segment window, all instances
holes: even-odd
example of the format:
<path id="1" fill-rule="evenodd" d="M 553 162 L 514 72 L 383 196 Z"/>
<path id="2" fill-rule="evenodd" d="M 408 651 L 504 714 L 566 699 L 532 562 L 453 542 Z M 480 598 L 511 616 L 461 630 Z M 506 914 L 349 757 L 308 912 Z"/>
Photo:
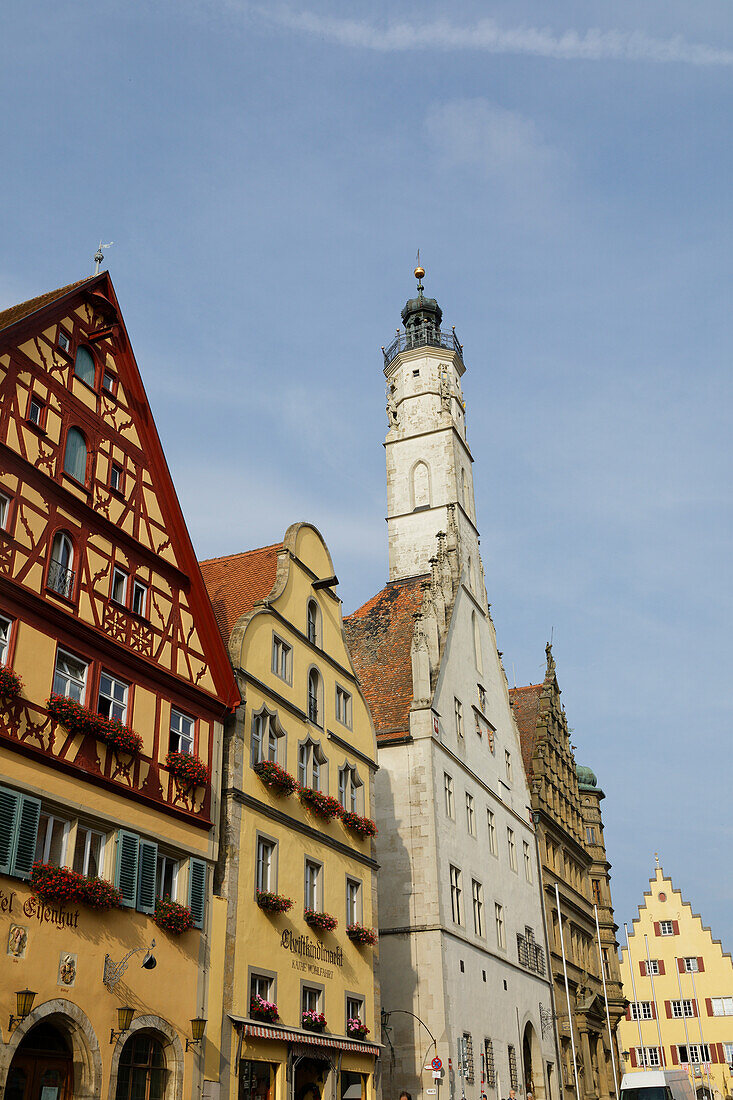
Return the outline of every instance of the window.
<path id="1" fill-rule="evenodd" d="M 166 1062 L 162 1044 L 148 1032 L 139 1032 L 126 1040 L 121 1053 L 119 1062 L 115 1100 L 137 1100 L 142 1097 L 146 1100 L 163 1100 L 166 1090 L 166 1083 L 170 1071 L 166 1068 Z"/>
<path id="2" fill-rule="evenodd" d="M 611 977 L 610 966 L 609 953 L 606 947 L 602 948 L 603 972 L 604 976 L 608 982 Z"/>
<path id="3" fill-rule="evenodd" d="M 472 895 L 473 911 L 474 931 L 479 936 L 484 936 L 483 915 L 483 891 L 481 883 L 476 880 L 472 880 Z"/>
<path id="4" fill-rule="evenodd" d="M 45 403 L 38 397 L 31 395 L 28 405 L 27 414 L 27 421 L 39 428 L 43 429 L 43 422 L 45 418 Z"/>
<path id="5" fill-rule="evenodd" d="M 346 1012 L 347 1020 L 358 1020 L 363 1022 L 363 998 L 347 997 L 346 1006 Z"/>
<path id="6" fill-rule="evenodd" d="M 303 986 L 302 993 L 302 1013 L 315 1012 L 317 1013 L 321 1011 L 320 1004 L 322 991 L 318 988 L 307 986 Z"/>
<path id="7" fill-rule="evenodd" d="M 298 753 L 298 779 L 302 786 L 311 788 L 318 791 L 322 790 L 327 786 L 326 757 L 322 750 L 320 745 L 309 740 L 299 746 Z"/>
<path id="8" fill-rule="evenodd" d="M 0 873 L 26 879 L 30 877 L 36 846 L 41 805 L 39 800 L 5 787 L 0 787 Z"/>
<path id="9" fill-rule="evenodd" d="M 481 684 L 477 685 L 479 706 L 480 710 L 484 713 L 486 706 L 486 694 L 485 690 Z"/>
<path id="10" fill-rule="evenodd" d="M 725 1042 L 722 1044 L 724 1053 L 724 1062 L 730 1066 L 733 1062 L 733 1042 Z"/>
<path id="11" fill-rule="evenodd" d="M 269 1001 L 272 994 L 272 978 L 260 974 L 252 973 L 250 980 L 250 996 L 253 1001 L 257 996 L 264 1000 Z"/>
<path id="12" fill-rule="evenodd" d="M 307 607 L 307 620 L 306 624 L 307 628 L 306 632 L 308 641 L 315 646 L 320 645 L 320 614 L 318 606 L 314 600 L 309 600 Z"/>
<path id="13" fill-rule="evenodd" d="M 88 385 L 94 387 L 96 367 L 94 357 L 88 348 L 84 346 L 79 346 L 75 358 L 74 371 L 75 375 Z"/>
<path id="14" fill-rule="evenodd" d="M 63 466 L 64 472 L 81 484 L 86 483 L 88 456 L 86 440 L 80 430 L 76 428 L 70 428 L 67 435 Z"/>
<path id="15" fill-rule="evenodd" d="M 102 671 L 100 678 L 100 682 L 97 709 L 99 713 L 109 718 L 125 723 L 127 716 L 127 707 L 128 685 L 108 672 Z"/>
<path id="16" fill-rule="evenodd" d="M 496 1084 L 496 1078 L 494 1062 L 493 1047 L 493 1041 L 487 1037 L 484 1041 L 484 1062 L 486 1078 L 486 1082 L 490 1088 L 494 1088 Z"/>
<path id="17" fill-rule="evenodd" d="M 463 1066 L 465 1078 L 467 1083 L 473 1083 L 474 1077 L 474 1062 L 473 1055 L 472 1038 L 470 1033 L 463 1032 L 461 1046 L 462 1046 Z"/>
<path id="18" fill-rule="evenodd" d="M 466 795 L 466 808 L 467 828 L 469 835 L 474 836 L 476 835 L 474 800 L 473 796 L 467 792 Z"/>
<path id="19" fill-rule="evenodd" d="M 596 879 L 591 879 L 592 892 L 592 896 L 593 902 L 597 905 L 601 905 L 600 881 Z"/>
<path id="20" fill-rule="evenodd" d="M 305 865 L 305 907 L 317 911 L 319 911 L 321 892 L 322 866 L 314 861 L 306 860 Z"/>
<path id="21" fill-rule="evenodd" d="M 58 649 L 57 654 L 52 689 L 54 693 L 74 700 L 80 703 L 84 703 L 86 690 L 87 663 L 77 658 L 65 651 Z"/>
<path id="22" fill-rule="evenodd" d="M 517 872 L 517 867 L 516 849 L 515 842 L 514 833 L 511 828 L 507 827 L 507 845 L 510 870 Z"/>
<path id="23" fill-rule="evenodd" d="M 637 1066 L 649 1068 L 657 1068 L 661 1066 L 660 1056 L 658 1047 L 649 1047 L 639 1048 L 635 1048 L 636 1062 Z"/>
<path id="24" fill-rule="evenodd" d="M 102 388 L 108 393 L 114 395 L 116 391 L 117 381 L 116 375 L 106 368 L 103 373 Z"/>
<path id="25" fill-rule="evenodd" d="M 344 689 L 338 685 L 336 687 L 336 719 L 342 724 L 350 728 L 352 724 L 352 696 Z"/>
<path id="26" fill-rule="evenodd" d="M 495 921 L 497 942 L 497 946 L 502 949 L 506 948 L 504 921 L 503 907 L 500 903 L 495 903 Z"/>
<path id="27" fill-rule="evenodd" d="M 42 811 L 39 819 L 35 853 L 35 861 L 51 864 L 58 867 L 63 866 L 65 861 L 70 823 L 66 820 L 49 813 Z"/>
<path id="28" fill-rule="evenodd" d="M 674 935 L 674 921 L 659 921 L 660 935 L 667 936 Z"/>
<path id="29" fill-rule="evenodd" d="M 652 1003 L 648 1001 L 642 1001 L 640 1002 L 632 1002 L 629 1007 L 630 1009 L 630 1018 L 633 1022 L 639 1019 L 644 1020 L 650 1020 L 654 1018 L 653 1012 Z"/>
<path id="30" fill-rule="evenodd" d="M 256 891 L 261 892 L 272 892 L 274 885 L 274 867 L 275 843 L 265 837 L 257 837 L 256 867 Z"/>
<path id="31" fill-rule="evenodd" d="M 587 843 L 592 844 L 596 844 L 596 835 L 594 826 L 586 826 L 586 837 Z"/>
<path id="32" fill-rule="evenodd" d="M 446 815 L 453 820 L 454 817 L 454 805 L 453 780 L 451 776 L 444 772 L 444 782 L 445 804 Z"/>
<path id="33" fill-rule="evenodd" d="M 123 480 L 124 472 L 122 467 L 118 464 L 111 462 L 110 467 L 109 484 L 110 488 L 113 492 L 122 493 Z"/>
<path id="34" fill-rule="evenodd" d="M 123 606 L 126 602 L 128 577 L 127 572 L 116 566 L 113 568 L 110 591 L 110 598 L 115 602 Z"/>
<path id="35" fill-rule="evenodd" d="M 276 635 L 273 635 L 272 662 L 272 669 L 273 673 L 286 682 L 290 683 L 292 675 L 292 648 L 280 638 Z"/>
<path id="36" fill-rule="evenodd" d="M 103 873 L 103 857 L 105 838 L 104 834 L 89 827 L 78 824 L 76 832 L 72 869 L 89 877 L 100 877 Z"/>
<path id="37" fill-rule="evenodd" d="M 645 965 L 647 973 L 653 976 L 657 976 L 660 975 L 660 971 L 659 960 L 655 959 L 650 959 Z"/>
<path id="38" fill-rule="evenodd" d="M 73 554 L 73 545 L 68 535 L 63 532 L 57 532 L 53 540 L 46 583 L 47 588 L 66 599 L 72 599 L 74 587 Z"/>
<path id="39" fill-rule="evenodd" d="M 339 770 L 339 803 L 349 812 L 358 813 L 361 807 L 362 783 L 355 769 L 347 765 Z"/>
<path id="40" fill-rule="evenodd" d="M 699 970 L 699 962 L 697 957 L 684 957 L 684 966 L 685 972 L 692 973 L 692 972 L 697 973 Z"/>
<path id="41" fill-rule="evenodd" d="M 179 861 L 167 855 L 158 853 L 156 864 L 156 890 L 155 894 L 156 900 L 161 899 L 176 900 Z"/>
<path id="42" fill-rule="evenodd" d="M 461 881 L 461 871 L 457 868 L 451 865 L 450 868 L 450 883 L 452 920 L 457 924 L 462 924 L 461 903 L 462 890 Z"/>
<path id="43" fill-rule="evenodd" d="M 175 709 L 171 707 L 169 741 L 169 751 L 189 753 L 193 752 L 194 736 L 194 720 Z"/>
<path id="44" fill-rule="evenodd" d="M 524 864 L 526 881 L 530 883 L 533 881 L 532 872 L 532 864 L 531 859 L 530 846 L 527 841 L 523 841 L 523 848 Z"/>
<path id="45" fill-rule="evenodd" d="M 693 1018 L 696 1014 L 693 1000 L 686 999 L 682 1000 L 674 1000 L 670 1002 L 672 1015 L 672 1018 Z"/>
<path id="46" fill-rule="evenodd" d="M 316 725 L 322 725 L 321 715 L 322 707 L 322 683 L 320 675 L 316 669 L 310 669 L 308 676 L 308 690 L 307 709 L 308 719 Z"/>
<path id="47" fill-rule="evenodd" d="M 496 856 L 497 854 L 496 832 L 495 823 L 495 814 L 489 809 L 487 809 L 487 820 L 488 832 L 489 850 L 492 855 Z"/>
<path id="48" fill-rule="evenodd" d="M 276 726 L 275 717 L 265 710 L 253 716 L 252 729 L 252 766 L 266 760 L 277 763 L 278 755 L 278 741 L 283 735 L 282 731 Z"/>
<path id="49" fill-rule="evenodd" d="M 3 493 L 0 493 L 0 530 L 7 530 L 10 516 L 10 497 Z"/>
<path id="50" fill-rule="evenodd" d="M 680 1063 L 698 1064 L 710 1061 L 710 1052 L 707 1044 L 686 1044 L 682 1045 L 678 1045 L 678 1053 Z M 639 1052 L 637 1047 L 637 1060 Z"/>
<path id="51" fill-rule="evenodd" d="M 0 666 L 7 663 L 10 639 L 10 634 L 12 623 L 10 619 L 0 616 Z"/>
<path id="52" fill-rule="evenodd" d="M 347 877 L 346 884 L 346 914 L 347 924 L 353 924 L 361 921 L 361 882 Z"/>
<path id="53" fill-rule="evenodd" d="M 507 781 L 511 783 L 513 778 L 512 767 L 512 762 L 511 753 L 507 750 L 505 750 L 505 769 Z"/>
<path id="54" fill-rule="evenodd" d="M 510 1080 L 511 1088 L 516 1089 L 518 1085 L 518 1083 L 516 1051 L 514 1045 L 508 1045 L 508 1057 Z"/>
<path id="55" fill-rule="evenodd" d="M 462 739 L 464 735 L 463 722 L 463 711 L 462 704 L 456 697 L 454 700 L 454 708 L 456 732 L 458 738 Z"/>
<path id="56" fill-rule="evenodd" d="M 138 580 L 133 581 L 132 604 L 132 612 L 139 616 L 144 617 L 147 611 L 148 585 Z"/>
<path id="57" fill-rule="evenodd" d="M 726 996 L 724 997 L 715 997 L 711 998 L 712 1016 L 733 1016 L 733 996 Z"/>
<path id="58" fill-rule="evenodd" d="M 68 335 L 60 328 L 58 335 L 58 346 L 64 351 L 69 351 L 70 345 L 70 339 Z"/>

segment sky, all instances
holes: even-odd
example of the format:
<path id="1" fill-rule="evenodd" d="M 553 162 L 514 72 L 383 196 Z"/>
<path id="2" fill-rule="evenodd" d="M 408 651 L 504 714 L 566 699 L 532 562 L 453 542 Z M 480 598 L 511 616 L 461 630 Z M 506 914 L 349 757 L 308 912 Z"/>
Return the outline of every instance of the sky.
<path id="1" fill-rule="evenodd" d="M 74 0 L 74 4 L 5 0 L 1 92 L 5 106 L 0 309 L 92 273 L 97 243 L 114 242 L 105 254 L 194 543 L 202 558 L 280 541 L 289 523 L 308 519 L 318 525 L 333 553 L 346 613 L 368 599 L 386 580 L 383 346 L 395 335 L 419 246 L 426 284 L 465 347 L 467 416 L 487 588 L 510 685 L 541 681 L 550 636 L 578 762 L 592 766 L 606 795 L 604 812 L 617 922 L 631 921 L 659 854 L 664 869 L 729 950 L 733 949 L 730 715 L 731 586 L 731 223 L 733 32 L 731 1 L 539 0 L 248 3 L 244 0 Z"/>

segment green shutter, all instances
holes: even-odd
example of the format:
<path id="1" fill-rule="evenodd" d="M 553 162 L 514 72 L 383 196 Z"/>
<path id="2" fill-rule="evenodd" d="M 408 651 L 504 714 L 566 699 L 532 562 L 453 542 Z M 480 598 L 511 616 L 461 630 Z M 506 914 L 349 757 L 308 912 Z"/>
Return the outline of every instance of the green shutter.
<path id="1" fill-rule="evenodd" d="M 195 927 L 202 928 L 204 919 L 207 866 L 205 861 L 191 857 L 189 861 L 189 879 L 188 904 L 193 914 Z"/>
<path id="2" fill-rule="evenodd" d="M 10 875 L 14 856 L 16 827 L 20 797 L 19 793 L 0 786 L 0 873 Z"/>
<path id="3" fill-rule="evenodd" d="M 20 802 L 14 860 L 12 873 L 21 878 L 30 878 L 34 860 L 41 807 L 41 801 L 22 794 Z"/>
<path id="4" fill-rule="evenodd" d="M 129 907 L 135 907 L 137 899 L 138 869 L 139 847 L 140 843 L 138 835 L 119 829 L 118 836 L 117 861 L 115 885 L 121 892 L 123 905 Z"/>
<path id="5" fill-rule="evenodd" d="M 141 838 L 139 846 L 138 875 L 137 908 L 144 913 L 153 913 L 155 908 L 157 857 L 157 844 Z"/>

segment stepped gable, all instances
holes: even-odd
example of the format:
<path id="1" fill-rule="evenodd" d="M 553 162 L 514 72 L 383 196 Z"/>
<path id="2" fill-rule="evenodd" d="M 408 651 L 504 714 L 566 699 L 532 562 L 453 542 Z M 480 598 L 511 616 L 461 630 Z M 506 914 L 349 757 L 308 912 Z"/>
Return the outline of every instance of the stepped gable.
<path id="1" fill-rule="evenodd" d="M 370 708 L 379 744 L 409 736 L 409 713 L 413 701 L 412 650 L 416 614 L 422 610 L 424 595 L 422 587 L 429 574 L 389 583 L 368 602 L 344 620 L 344 627 L 355 670 Z"/>
<path id="2" fill-rule="evenodd" d="M 283 550 L 283 542 L 252 550 L 205 560 L 199 563 L 223 639 L 228 644 L 234 626 L 241 617 L 251 611 L 256 603 L 266 598 L 272 590 L 276 579 L 278 554 Z"/>
<path id="3" fill-rule="evenodd" d="M 524 767 L 528 780 L 532 779 L 534 770 L 533 763 L 537 732 L 537 720 L 539 713 L 541 696 L 544 684 L 539 683 L 520 687 L 516 687 L 509 690 L 510 702 L 519 733 Z"/>

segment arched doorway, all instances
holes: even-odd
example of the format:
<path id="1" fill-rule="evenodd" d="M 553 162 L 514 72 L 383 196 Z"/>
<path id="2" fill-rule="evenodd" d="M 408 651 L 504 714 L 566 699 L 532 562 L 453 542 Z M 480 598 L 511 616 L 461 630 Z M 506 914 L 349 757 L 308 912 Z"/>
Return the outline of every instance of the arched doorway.
<path id="1" fill-rule="evenodd" d="M 522 1062 L 524 1075 L 525 1095 L 533 1094 L 534 1100 L 544 1100 L 546 1094 L 541 1050 L 536 1032 L 531 1023 L 528 1022 L 524 1028 L 522 1050 Z"/>
<path id="2" fill-rule="evenodd" d="M 332 1067 L 330 1059 L 314 1057 L 309 1054 L 296 1056 L 293 1065 L 293 1100 L 323 1100 L 325 1094 L 325 1084 Z"/>
<path id="3" fill-rule="evenodd" d="M 5 1100 L 71 1100 L 73 1092 L 73 1062 L 71 1045 L 67 1037 L 52 1023 L 42 1022 L 31 1029 L 23 1038 L 13 1056 L 5 1086 Z"/>
<path id="4" fill-rule="evenodd" d="M 168 1071 L 163 1044 L 155 1034 L 147 1031 L 138 1031 L 127 1039 L 120 1054 L 118 1067 L 115 1100 L 164 1100 L 168 1075 Z"/>

